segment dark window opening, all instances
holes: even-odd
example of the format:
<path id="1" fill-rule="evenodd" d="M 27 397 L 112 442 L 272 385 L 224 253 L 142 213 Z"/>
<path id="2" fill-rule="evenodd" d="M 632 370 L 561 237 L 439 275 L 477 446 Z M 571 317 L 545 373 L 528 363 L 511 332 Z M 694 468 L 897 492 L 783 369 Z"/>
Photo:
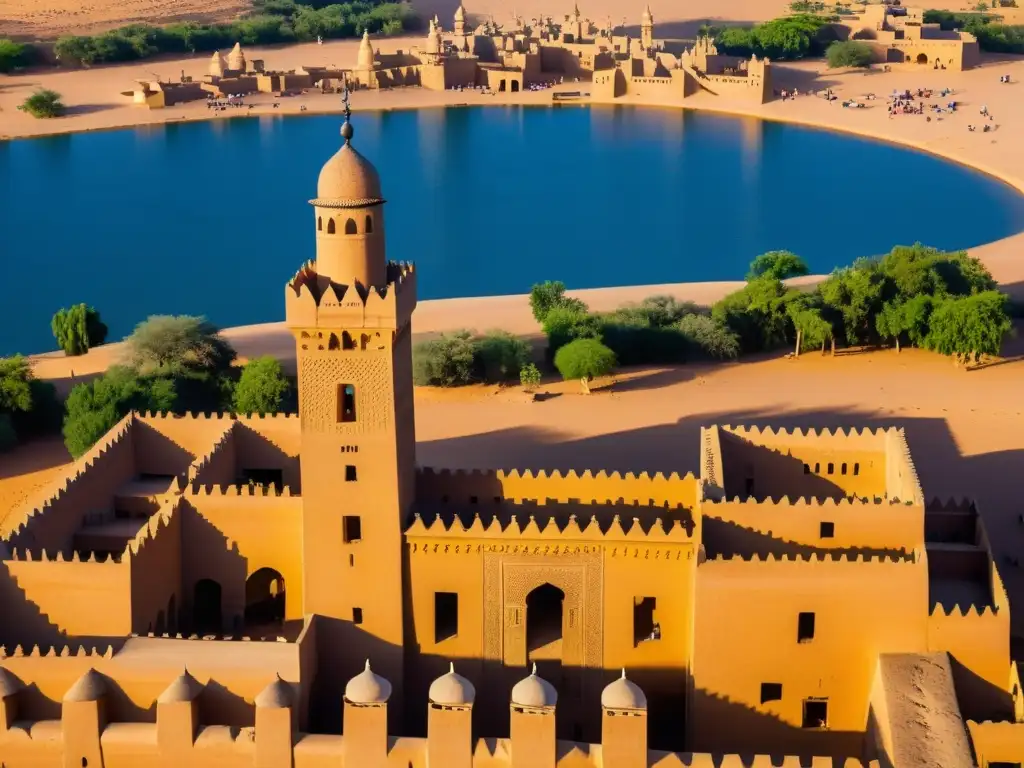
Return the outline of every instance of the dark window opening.
<path id="1" fill-rule="evenodd" d="M 827 474 L 830 475 L 834 474 L 834 464 L 830 462 L 830 463 L 827 464 Z"/>
<path id="2" fill-rule="evenodd" d="M 854 463 L 853 468 L 853 475 L 855 476 L 859 475 L 859 463 Z"/>
<path id="3" fill-rule="evenodd" d="M 458 594 L 449 592 L 435 592 L 435 611 L 434 616 L 435 644 L 447 639 L 458 635 Z"/>
<path id="4" fill-rule="evenodd" d="M 82 768 L 88 768 L 88 761 L 86 757 L 82 757 L 81 760 L 81 764 Z"/>
<path id="5" fill-rule="evenodd" d="M 357 346 L 355 341 L 352 336 L 348 331 L 342 331 L 342 349 L 347 350 L 355 350 Z"/>
<path id="6" fill-rule="evenodd" d="M 760 702 L 762 704 L 774 701 L 782 701 L 782 683 L 761 683 Z"/>
<path id="7" fill-rule="evenodd" d="M 365 219 L 365 233 L 368 234 L 373 233 L 373 220 L 371 216 L 367 215 Z"/>
<path id="8" fill-rule="evenodd" d="M 351 465 L 345 465 L 345 482 L 353 482 L 357 480 L 357 470 L 355 466 Z"/>
<path id="9" fill-rule="evenodd" d="M 834 538 L 835 526 L 834 522 L 820 522 L 820 538 Z"/>
<path id="10" fill-rule="evenodd" d="M 349 557 L 349 565 L 350 567 L 354 567 L 354 554 L 350 554 Z"/>
<path id="11" fill-rule="evenodd" d="M 361 607 L 354 607 L 352 610 L 353 624 L 357 625 L 361 625 L 363 622 L 363 613 Z"/>
<path id="12" fill-rule="evenodd" d="M 355 220 L 350 218 L 346 221 L 345 226 L 345 234 L 350 235 L 357 234 L 357 226 Z"/>
<path id="13" fill-rule="evenodd" d="M 828 704 L 827 699 L 808 699 L 803 702 L 803 728 L 819 728 L 823 729 L 827 727 L 828 717 Z"/>
<path id="14" fill-rule="evenodd" d="M 820 463 L 816 463 L 814 466 L 814 473 L 819 475 L 820 471 Z"/>
<path id="15" fill-rule="evenodd" d="M 563 608 L 564 594 L 561 589 L 546 583 L 531 591 L 526 600 L 526 630 L 527 652 L 530 653 L 562 639 Z"/>
<path id="16" fill-rule="evenodd" d="M 328 234 L 335 234 L 336 231 L 335 222 L 332 217 L 328 222 L 328 226 L 327 230 Z"/>
<path id="17" fill-rule="evenodd" d="M 810 467 L 807 463 L 803 463 L 803 472 L 805 475 L 810 474 Z"/>
<path id="18" fill-rule="evenodd" d="M 656 597 L 636 597 L 634 601 L 633 617 L 634 647 L 643 642 L 660 640 L 661 636 L 660 626 L 656 620 Z"/>
<path id="19" fill-rule="evenodd" d="M 846 476 L 847 472 L 847 463 L 842 463 L 841 466 L 841 474 Z"/>
<path id="20" fill-rule="evenodd" d="M 349 384 L 338 385 L 338 422 L 356 422 L 356 406 L 355 389 L 353 385 Z"/>
<path id="21" fill-rule="evenodd" d="M 815 614 L 812 612 L 801 612 L 798 617 L 798 642 L 808 642 L 814 639 L 815 632 Z"/>
<path id="22" fill-rule="evenodd" d="M 343 516 L 343 539 L 344 543 L 355 543 L 361 541 L 361 518 L 358 516 Z"/>
<path id="23" fill-rule="evenodd" d="M 241 474 L 242 484 L 246 485 L 261 486 L 274 486 L 279 492 L 283 487 L 283 470 L 279 469 L 242 469 Z"/>
<path id="24" fill-rule="evenodd" d="M 318 217 L 317 222 L 317 227 L 318 231 L 322 231 L 323 228 L 322 217 Z"/>

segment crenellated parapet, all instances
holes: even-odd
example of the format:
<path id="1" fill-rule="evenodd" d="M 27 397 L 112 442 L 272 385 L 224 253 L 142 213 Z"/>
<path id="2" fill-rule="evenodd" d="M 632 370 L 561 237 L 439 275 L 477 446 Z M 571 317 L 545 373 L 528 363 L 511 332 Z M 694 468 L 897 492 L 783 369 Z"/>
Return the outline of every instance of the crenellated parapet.
<path id="1" fill-rule="evenodd" d="M 695 509 L 697 503 L 700 482 L 693 474 L 629 473 L 599 471 L 539 472 L 512 470 L 458 470 L 422 468 L 417 471 L 417 500 L 424 503 L 485 504 L 507 500 L 548 500 L 561 503 L 605 504 L 613 500 L 659 507 Z"/>
<path id="2" fill-rule="evenodd" d="M 49 497 L 36 506 L 25 505 L 11 512 L 6 524 L 11 532 L 3 539 L 8 548 L 46 549 L 51 551 L 64 548 L 90 508 L 105 505 L 115 490 L 134 474 L 134 457 L 132 441 L 134 414 L 128 414 L 88 451 L 75 461 L 67 473 L 49 488 Z"/>
<path id="3" fill-rule="evenodd" d="M 307 262 L 285 286 L 286 323 L 295 333 L 321 328 L 386 329 L 397 330 L 408 324 L 416 304 L 416 273 L 413 263 L 389 262 L 387 269 L 387 285 L 379 287 L 361 285 L 355 278 L 341 285 L 317 274 L 315 262 Z M 340 344 L 337 351 L 345 351 Z"/>
<path id="4" fill-rule="evenodd" d="M 574 514 L 564 522 L 555 518 L 517 515 L 500 518 L 496 516 L 486 521 L 477 514 L 467 526 L 458 516 L 446 520 L 440 517 L 425 521 L 418 513 L 406 532 L 406 541 L 412 553 L 458 554 L 487 551 L 557 556 L 568 556 L 606 549 L 626 554 L 634 549 L 653 550 L 661 555 L 660 547 L 669 547 L 664 552 L 666 559 L 673 548 L 680 553 L 679 544 L 692 549 L 695 540 L 691 528 L 681 521 L 666 521 L 660 518 L 643 520 L 635 516 L 625 523 L 618 514 L 603 523 L 594 515 L 582 528 Z"/>
<path id="5" fill-rule="evenodd" d="M 782 568 L 797 568 L 823 566 L 828 567 L 840 565 L 849 566 L 915 566 L 922 561 L 921 553 L 917 551 L 902 553 L 872 553 L 820 552 L 804 554 L 763 554 L 755 553 L 748 555 L 717 555 L 709 558 L 702 563 L 702 567 L 726 570 L 743 570 L 751 568 L 767 567 L 763 572 L 767 576 L 771 574 L 769 567 Z"/>
<path id="6" fill-rule="evenodd" d="M 177 413 L 161 411 L 134 412 L 134 417 L 149 420 L 171 419 L 188 422 L 193 421 L 204 423 L 215 422 L 232 422 L 236 421 L 245 423 L 249 422 L 276 421 L 298 421 L 298 414 L 290 413 L 279 413 L 243 415 L 227 412 L 199 412 Z"/>
<path id="7" fill-rule="evenodd" d="M 234 479 L 235 473 L 234 436 L 235 420 L 225 421 L 225 429 L 208 452 L 194 461 L 188 468 L 186 477 L 188 483 L 229 482 Z"/>
<path id="8" fill-rule="evenodd" d="M 203 484 L 196 482 L 187 484 L 183 490 L 183 494 L 190 497 L 223 497 L 227 498 L 250 497 L 274 497 L 299 498 L 299 494 L 287 486 L 280 488 L 274 485 L 236 484 L 223 485 Z"/>

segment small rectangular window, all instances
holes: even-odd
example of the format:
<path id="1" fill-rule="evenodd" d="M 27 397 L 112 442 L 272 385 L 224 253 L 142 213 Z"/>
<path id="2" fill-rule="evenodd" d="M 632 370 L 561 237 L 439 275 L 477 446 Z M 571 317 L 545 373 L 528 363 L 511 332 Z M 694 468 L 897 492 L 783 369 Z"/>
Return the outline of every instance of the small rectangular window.
<path id="1" fill-rule="evenodd" d="M 357 480 L 357 471 L 355 466 L 351 465 L 345 465 L 345 482 L 353 482 Z"/>
<path id="2" fill-rule="evenodd" d="M 343 516 L 343 539 L 344 543 L 355 543 L 361 541 L 361 518 L 358 516 Z"/>
<path id="3" fill-rule="evenodd" d="M 809 464 L 805 463 L 803 465 L 803 473 L 806 475 L 810 474 L 810 468 Z"/>
<path id="4" fill-rule="evenodd" d="M 660 640 L 661 636 L 660 626 L 656 619 L 656 597 L 635 597 L 634 602 L 633 618 L 634 642 L 634 647 L 644 642 Z"/>
<path id="5" fill-rule="evenodd" d="M 820 463 L 816 463 L 814 466 L 814 473 L 816 474 L 820 474 Z"/>
<path id="6" fill-rule="evenodd" d="M 841 464 L 841 474 L 846 476 L 847 472 L 847 462 L 846 464 L 845 462 Z"/>
<path id="7" fill-rule="evenodd" d="M 820 538 L 834 538 L 835 526 L 834 522 L 820 522 Z"/>
<path id="8" fill-rule="evenodd" d="M 337 420 L 339 423 L 356 422 L 356 401 L 354 385 L 348 384 L 340 384 L 338 387 L 338 409 Z"/>
<path id="9" fill-rule="evenodd" d="M 830 463 L 827 464 L 827 474 L 830 475 L 834 474 L 834 464 L 830 462 Z"/>
<path id="10" fill-rule="evenodd" d="M 828 718 L 828 704 L 827 699 L 806 699 L 803 703 L 803 720 L 802 727 L 809 729 L 822 729 L 827 728 Z"/>
<path id="11" fill-rule="evenodd" d="M 782 697 L 782 683 L 761 683 L 760 702 L 763 704 L 774 701 L 781 701 Z"/>
<path id="12" fill-rule="evenodd" d="M 798 642 L 809 642 L 814 639 L 815 631 L 815 614 L 812 612 L 800 612 L 798 618 Z"/>
<path id="13" fill-rule="evenodd" d="M 354 607 L 352 610 L 352 620 L 353 624 L 357 625 L 361 625 L 363 622 L 363 613 L 362 608 L 358 607 Z"/>
<path id="14" fill-rule="evenodd" d="M 435 644 L 458 635 L 458 594 L 449 592 L 435 592 L 435 609 L 434 616 Z"/>
<path id="15" fill-rule="evenodd" d="M 858 477 L 859 473 L 859 463 L 854 463 L 853 468 L 853 475 Z"/>

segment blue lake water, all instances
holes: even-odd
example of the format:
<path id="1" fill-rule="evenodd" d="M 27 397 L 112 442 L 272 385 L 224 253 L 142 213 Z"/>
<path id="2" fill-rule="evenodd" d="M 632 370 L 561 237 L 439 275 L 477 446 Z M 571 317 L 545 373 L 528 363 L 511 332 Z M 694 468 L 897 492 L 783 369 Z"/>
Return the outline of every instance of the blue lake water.
<path id="1" fill-rule="evenodd" d="M 418 262 L 421 299 L 522 293 L 538 280 L 560 279 L 573 288 L 741 278 L 753 256 L 773 248 L 800 253 L 816 273 L 917 240 L 946 249 L 974 246 L 1024 230 L 1024 196 L 990 177 L 918 152 L 833 133 L 759 121 L 666 110 L 492 107 L 355 114 L 355 145 L 379 168 L 385 193 L 389 258 Z M 59 307 L 82 301 L 97 306 L 116 340 L 151 313 L 204 314 L 222 327 L 282 319 L 284 282 L 313 252 L 312 198 L 320 165 L 339 147 L 338 116 L 245 119 L 0 142 L 0 355 L 53 348 L 49 319 Z"/>

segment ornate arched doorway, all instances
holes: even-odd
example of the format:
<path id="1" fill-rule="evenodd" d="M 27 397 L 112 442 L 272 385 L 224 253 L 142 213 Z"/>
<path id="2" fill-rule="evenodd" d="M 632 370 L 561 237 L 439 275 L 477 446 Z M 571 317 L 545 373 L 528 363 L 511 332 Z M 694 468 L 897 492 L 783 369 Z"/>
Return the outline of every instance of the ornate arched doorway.
<path id="1" fill-rule="evenodd" d="M 526 597 L 526 648 L 528 658 L 560 658 L 562 654 L 563 620 L 565 593 L 560 589 L 549 583 L 545 583 L 532 590 Z"/>

